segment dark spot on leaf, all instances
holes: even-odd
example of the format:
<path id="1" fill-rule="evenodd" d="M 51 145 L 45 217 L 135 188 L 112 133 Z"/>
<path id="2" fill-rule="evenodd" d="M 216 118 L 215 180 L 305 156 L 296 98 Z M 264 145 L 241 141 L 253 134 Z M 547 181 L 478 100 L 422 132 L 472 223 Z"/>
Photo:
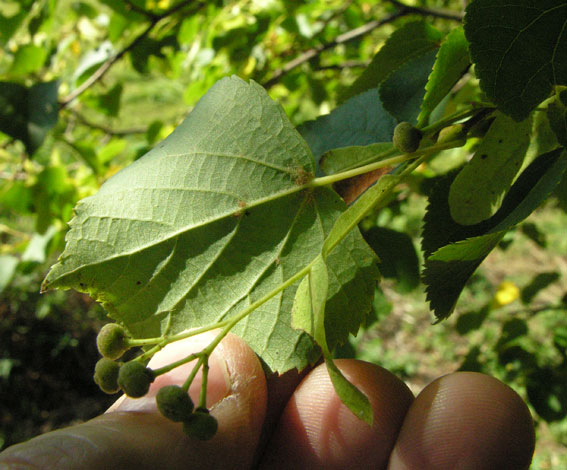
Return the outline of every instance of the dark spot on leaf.
<path id="1" fill-rule="evenodd" d="M 487 158 L 489 156 L 486 154 L 482 154 L 481 156 L 481 160 L 482 158 L 483 160 Z"/>
<path id="2" fill-rule="evenodd" d="M 136 285 L 140 286 L 138 285 L 141 285 L 142 282 L 141 281 L 137 281 L 136 284 Z"/>

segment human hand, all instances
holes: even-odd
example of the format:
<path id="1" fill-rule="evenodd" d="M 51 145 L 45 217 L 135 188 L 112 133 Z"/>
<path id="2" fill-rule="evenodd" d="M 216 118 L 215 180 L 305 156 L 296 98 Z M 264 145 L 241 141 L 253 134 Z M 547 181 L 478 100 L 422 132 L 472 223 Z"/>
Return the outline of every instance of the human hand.
<path id="1" fill-rule="evenodd" d="M 228 335 L 215 350 L 210 359 L 207 405 L 218 420 L 219 428 L 214 438 L 207 442 L 193 440 L 183 433 L 181 425 L 164 419 L 156 409 L 154 396 L 161 386 L 184 383 L 189 364 L 157 378 L 146 397 L 137 400 L 122 397 L 103 415 L 83 424 L 45 434 L 9 448 L 0 455 L 0 470 L 77 469 L 155 470 L 160 469 L 329 469 L 437 469 L 528 469 L 534 448 L 534 431 L 531 417 L 526 405 L 514 391 L 494 378 L 476 373 L 455 373 L 440 378 L 431 383 L 414 399 L 406 385 L 391 373 L 375 365 L 355 360 L 338 360 L 337 364 L 346 376 L 369 397 L 374 411 L 374 423 L 372 427 L 359 420 L 340 402 L 333 389 L 324 365 L 316 367 L 307 374 L 290 373 L 266 379 L 259 360 L 249 347 L 236 336 Z M 170 345 L 154 357 L 150 366 L 159 366 L 203 348 L 212 338 L 208 333 Z M 189 391 L 196 402 L 200 389 L 200 380 L 196 379 Z"/>

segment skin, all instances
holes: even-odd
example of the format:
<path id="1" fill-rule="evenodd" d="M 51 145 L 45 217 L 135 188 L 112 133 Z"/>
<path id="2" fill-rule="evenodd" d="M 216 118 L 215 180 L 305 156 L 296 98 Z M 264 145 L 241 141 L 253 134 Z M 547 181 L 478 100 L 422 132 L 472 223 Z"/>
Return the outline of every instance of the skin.
<path id="1" fill-rule="evenodd" d="M 404 383 L 388 371 L 375 365 L 356 360 L 340 360 L 336 362 L 346 376 L 368 396 L 374 411 L 374 424 L 369 426 L 358 419 L 339 401 L 323 364 L 304 374 L 291 373 L 266 378 L 258 358 L 245 343 L 235 336 L 228 335 L 211 356 L 207 403 L 219 423 L 218 433 L 212 440 L 205 442 L 193 440 L 183 434 L 180 423 L 170 423 L 156 411 L 154 397 L 160 387 L 167 384 L 182 384 L 190 366 L 184 366 L 156 379 L 147 397 L 136 399 L 121 398 L 103 415 L 83 424 L 49 433 L 9 448 L 0 454 L 0 470 L 76 469 L 87 470 L 104 468 L 137 469 L 285 469 L 434 469 L 500 469 L 528 469 L 532 457 L 535 439 L 532 419 L 526 405 L 514 391 L 495 379 L 482 374 L 462 372 L 441 377 L 430 384 L 415 398 Z M 199 350 L 210 341 L 212 335 L 206 334 L 165 347 L 149 366 L 157 367 Z M 200 380 L 198 376 L 190 391 L 193 401 L 198 402 Z"/>

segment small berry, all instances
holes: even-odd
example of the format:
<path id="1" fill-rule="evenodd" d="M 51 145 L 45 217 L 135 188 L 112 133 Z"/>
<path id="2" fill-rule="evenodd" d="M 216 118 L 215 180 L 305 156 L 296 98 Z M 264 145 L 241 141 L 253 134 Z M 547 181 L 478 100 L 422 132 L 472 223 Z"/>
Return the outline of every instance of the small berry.
<path id="1" fill-rule="evenodd" d="M 123 355 L 125 351 L 129 349 L 127 342 L 127 335 L 125 329 L 121 326 L 115 323 L 111 323 L 105 325 L 100 331 L 97 337 L 97 346 L 101 355 L 109 359 L 116 359 Z"/>
<path id="2" fill-rule="evenodd" d="M 423 136 L 421 131 L 408 122 L 401 122 L 394 128 L 393 142 L 394 146 L 403 153 L 411 153 L 417 150 Z"/>
<path id="3" fill-rule="evenodd" d="M 94 381 L 104 393 L 112 394 L 118 392 L 120 388 L 118 385 L 118 377 L 120 365 L 116 362 L 107 358 L 102 358 L 95 364 Z"/>
<path id="4" fill-rule="evenodd" d="M 211 415 L 210 415 L 208 410 L 203 408 L 197 408 L 190 418 L 183 422 L 183 432 L 190 437 L 205 441 L 206 440 L 210 440 L 216 434 L 218 427 L 218 421 Z"/>
<path id="5" fill-rule="evenodd" d="M 158 392 L 156 398 L 156 402 L 158 409 L 162 415 L 171 420 L 177 422 L 189 420 L 193 412 L 194 405 L 191 399 L 187 393 L 182 387 L 175 385 L 169 385 L 161 388 Z"/>
<path id="6" fill-rule="evenodd" d="M 143 396 L 148 392 L 150 385 L 155 378 L 151 369 L 147 368 L 140 362 L 133 361 L 124 364 L 120 368 L 118 376 L 118 384 L 128 397 L 139 398 Z"/>

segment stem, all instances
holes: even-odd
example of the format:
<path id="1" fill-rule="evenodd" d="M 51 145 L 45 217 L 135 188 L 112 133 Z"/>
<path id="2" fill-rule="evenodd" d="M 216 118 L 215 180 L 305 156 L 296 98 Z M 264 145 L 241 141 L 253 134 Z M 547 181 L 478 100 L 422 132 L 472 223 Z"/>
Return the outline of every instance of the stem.
<path id="1" fill-rule="evenodd" d="M 204 357 L 205 356 L 201 356 L 196 364 L 193 368 L 191 372 L 186 380 L 182 386 L 183 390 L 188 391 L 190 386 L 192 383 L 199 369 L 203 363 Z"/>
<path id="2" fill-rule="evenodd" d="M 204 360 L 202 367 L 202 380 L 198 407 L 206 409 L 207 408 L 206 401 L 206 396 L 208 379 L 208 375 L 209 369 L 208 360 Z"/>
<path id="3" fill-rule="evenodd" d="M 178 367 L 194 360 L 202 356 L 202 353 L 194 353 L 189 355 L 184 358 L 169 364 L 166 366 L 153 370 L 153 372 L 156 377 L 165 373 L 169 372 L 174 369 Z"/>

